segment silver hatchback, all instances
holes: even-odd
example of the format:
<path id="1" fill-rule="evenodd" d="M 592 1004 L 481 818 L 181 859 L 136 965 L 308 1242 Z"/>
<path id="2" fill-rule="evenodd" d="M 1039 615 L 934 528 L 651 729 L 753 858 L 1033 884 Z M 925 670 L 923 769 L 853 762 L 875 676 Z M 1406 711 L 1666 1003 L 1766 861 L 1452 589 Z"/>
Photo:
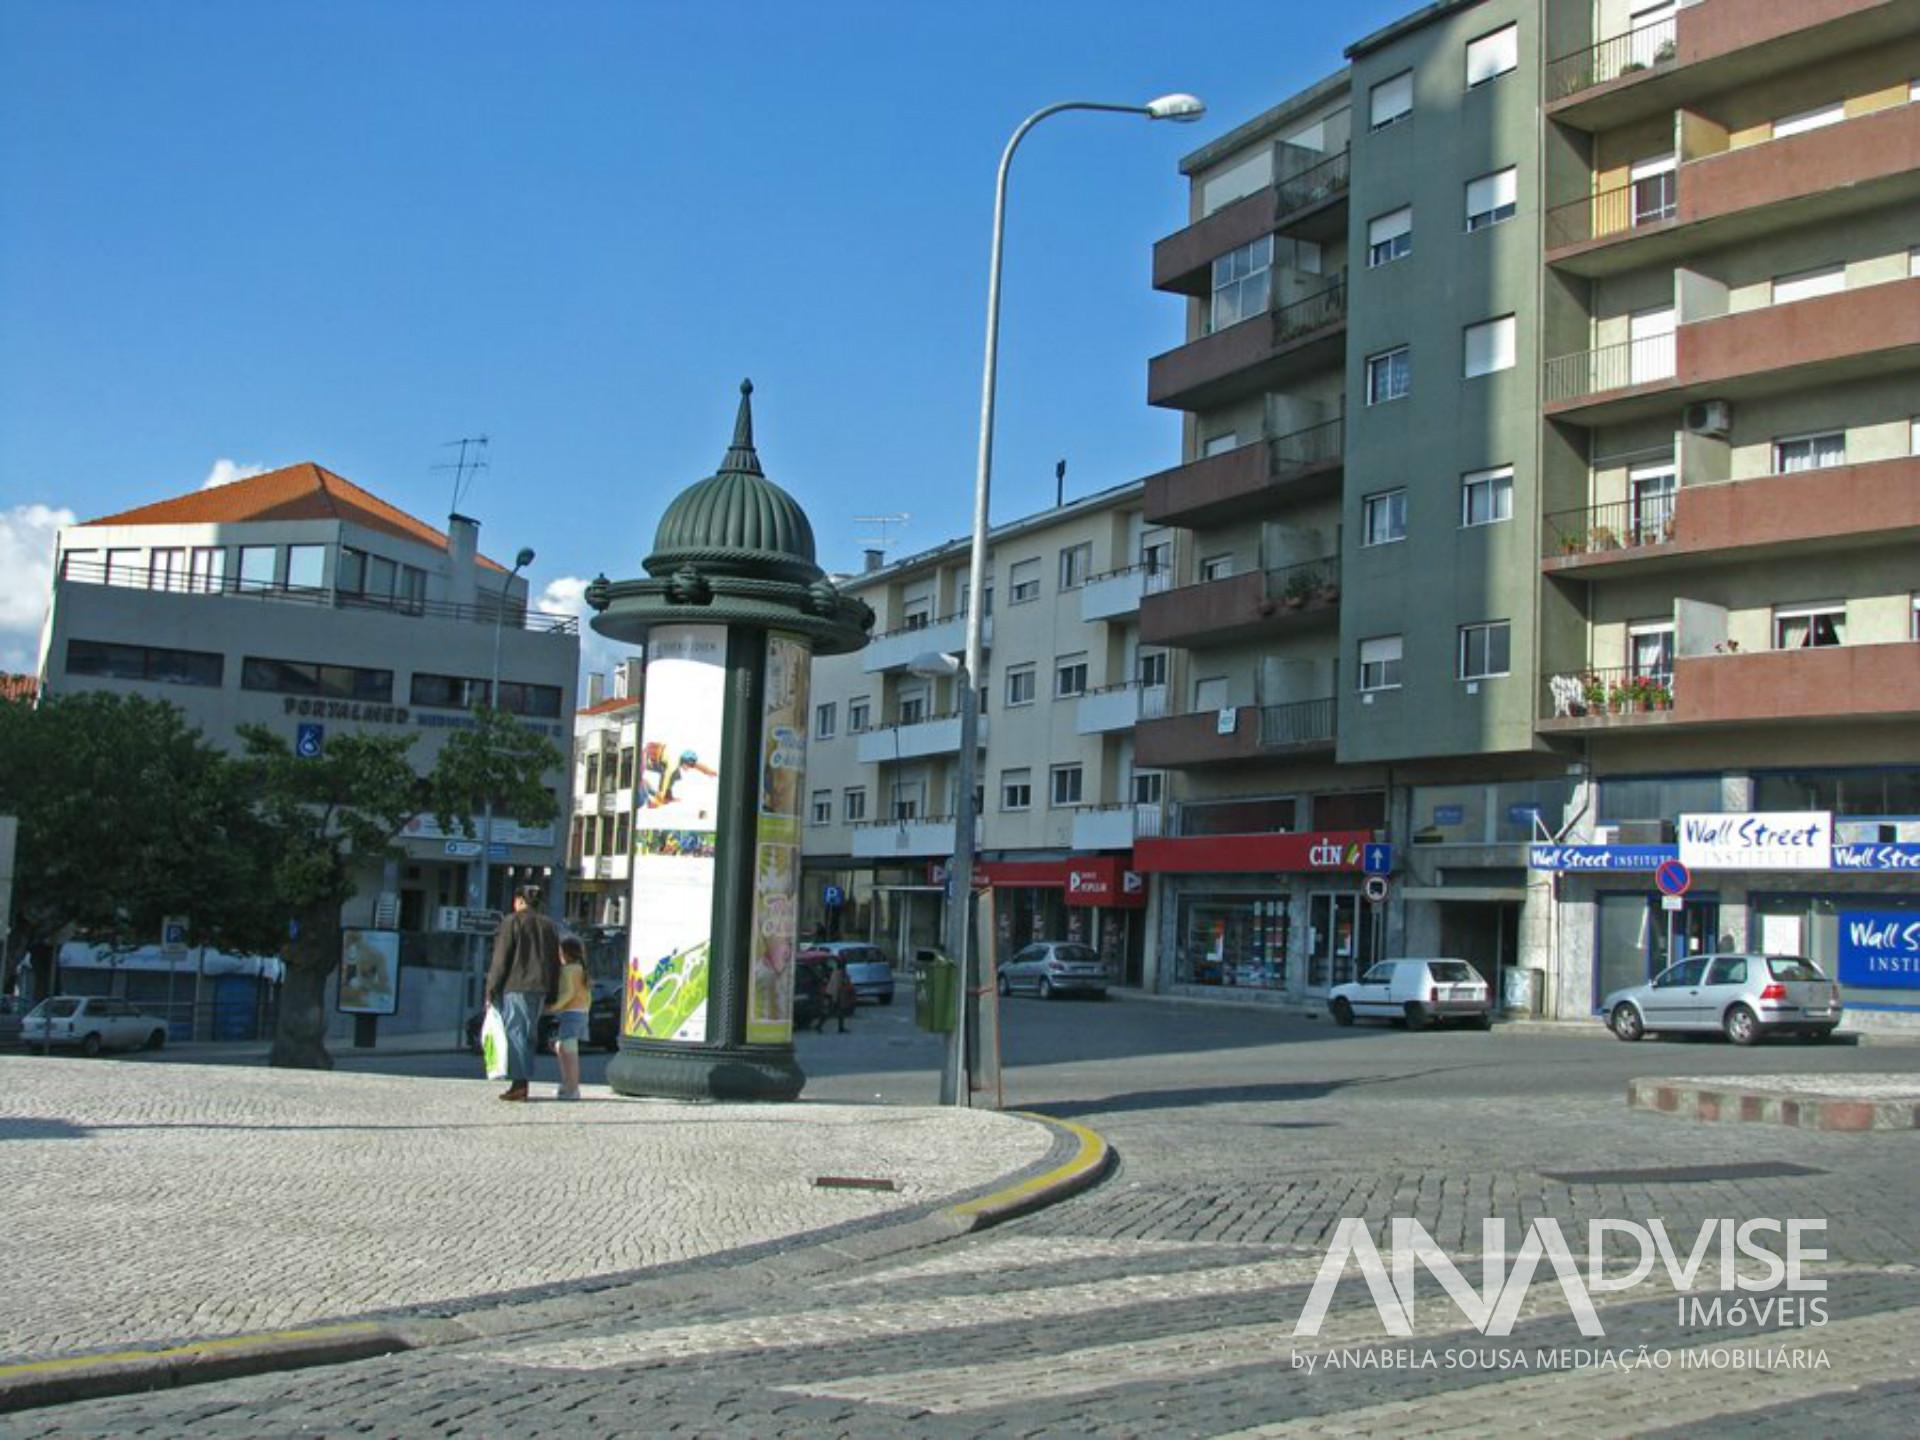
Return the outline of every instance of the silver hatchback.
<path id="1" fill-rule="evenodd" d="M 1038 942 L 1022 949 L 998 969 L 998 992 L 1005 997 L 1026 989 L 1043 999 L 1066 993 L 1079 993 L 1104 998 L 1110 978 L 1106 966 L 1097 952 L 1087 945 L 1071 942 Z"/>
<path id="2" fill-rule="evenodd" d="M 1825 1037 L 1839 1024 L 1843 1009 L 1839 988 L 1805 957 L 1746 954 L 1694 956 L 1669 967 L 1647 983 L 1613 992 L 1602 1001 L 1601 1018 L 1621 1041 L 1636 1041 L 1649 1033 L 1669 1031 L 1719 1031 L 1735 1044 L 1750 1045 L 1771 1031 Z"/>

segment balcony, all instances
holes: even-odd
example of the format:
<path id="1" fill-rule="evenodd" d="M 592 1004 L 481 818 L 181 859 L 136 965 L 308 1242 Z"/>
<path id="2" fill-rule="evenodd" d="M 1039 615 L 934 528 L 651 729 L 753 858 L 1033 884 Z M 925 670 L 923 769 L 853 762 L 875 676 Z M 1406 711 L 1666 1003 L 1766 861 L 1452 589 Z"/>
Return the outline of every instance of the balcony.
<path id="1" fill-rule="evenodd" d="M 905 669 L 919 657 L 930 652 L 959 655 L 965 648 L 966 615 L 956 614 L 928 623 L 904 626 L 872 637 L 861 653 L 862 671 L 869 674 Z M 991 647 L 993 616 L 987 614 L 982 624 L 982 645 Z"/>
<path id="2" fill-rule="evenodd" d="M 1795 553 L 1920 542 L 1920 457 L 1910 456 L 1683 488 L 1654 502 L 1623 501 L 1550 514 L 1547 519 L 1543 573 L 1590 581 L 1636 577 L 1665 570 L 1694 569 L 1713 563 L 1739 564 Z"/>
<path id="3" fill-rule="evenodd" d="M 1824 220 L 1907 201 L 1920 193 L 1920 106 L 1903 104 L 1797 135 L 1690 159 L 1678 169 L 1548 209 L 1545 216 L 1546 260 L 1567 273 L 1594 277 L 1660 264 L 1708 248 L 1749 241 L 1803 226 L 1812 218 Z"/>
<path id="4" fill-rule="evenodd" d="M 855 858 L 919 858 L 951 856 L 954 850 L 955 824 L 952 816 L 869 822 L 854 826 L 852 833 L 852 853 Z"/>
<path id="5" fill-rule="evenodd" d="M 959 713 L 953 712 L 910 722 L 882 726 L 859 733 L 856 742 L 856 758 L 863 764 L 888 763 L 958 753 L 961 739 Z M 983 748 L 988 741 L 988 716 L 981 715 L 976 742 Z"/>
<path id="6" fill-rule="evenodd" d="M 1338 279 L 1317 293 L 1194 340 L 1149 361 L 1148 394 L 1149 404 L 1188 411 L 1216 406 L 1244 396 L 1279 387 L 1286 380 L 1337 364 L 1343 356 L 1346 321 L 1346 286 Z"/>
<path id="7" fill-rule="evenodd" d="M 1681 324 L 1673 334 L 1650 336 L 1550 359 L 1545 366 L 1545 415 L 1584 425 L 1610 424 L 1651 414 L 1671 412 L 1676 405 L 1703 398 L 1735 400 L 1890 373 L 1920 363 L 1920 279 L 1905 279 Z"/>
<path id="8" fill-rule="evenodd" d="M 1330 697 L 1261 707 L 1245 707 L 1201 712 L 1141 722 L 1135 731 L 1135 764 L 1147 768 L 1185 768 L 1213 764 L 1333 753 L 1335 742 L 1335 700 Z"/>
<path id="9" fill-rule="evenodd" d="M 1164 684 L 1147 686 L 1138 681 L 1127 681 L 1085 692 L 1078 699 L 1076 710 L 1076 733 L 1084 736 L 1130 730 L 1140 719 L 1164 716 L 1168 708 L 1167 688 Z"/>
<path id="10" fill-rule="evenodd" d="M 1088 623 L 1111 620 L 1124 620 L 1137 614 L 1143 596 L 1170 588 L 1172 576 L 1168 569 L 1134 565 L 1090 577 L 1081 588 L 1080 599 L 1081 621 Z"/>
<path id="11" fill-rule="evenodd" d="M 1676 658 L 1670 680 L 1660 675 L 1636 678 L 1622 670 L 1563 671 L 1545 678 L 1539 729 L 1546 734 L 1671 727 L 1707 729 L 1759 724 L 1909 722 L 1920 718 L 1920 644 L 1910 641 Z"/>
<path id="12" fill-rule="evenodd" d="M 1343 463 L 1344 418 L 1338 417 L 1288 434 L 1249 444 L 1152 475 L 1145 480 L 1144 511 L 1146 522 L 1203 529 L 1237 519 L 1262 514 L 1302 501 L 1323 498 L 1338 492 Z"/>
<path id="13" fill-rule="evenodd" d="M 1339 603 L 1338 556 L 1330 556 L 1304 563 L 1185 586 L 1144 600 L 1141 612 L 1141 643 L 1203 648 L 1286 630 L 1318 628 L 1336 623 Z"/>
<path id="14" fill-rule="evenodd" d="M 1348 153 L 1345 149 L 1228 204 L 1155 244 L 1153 254 L 1153 287 L 1159 291 L 1203 297 L 1208 292 L 1212 261 L 1278 230 L 1302 227 L 1314 230 L 1316 221 L 1347 194 L 1349 176 Z M 1325 221 L 1328 240 L 1344 230 L 1344 222 L 1330 215 Z M 1276 169 L 1285 163 L 1278 152 L 1293 147 L 1276 147 Z"/>
<path id="15" fill-rule="evenodd" d="M 1551 120 L 1593 132 L 1672 110 L 1708 95 L 1738 87 L 1757 87 L 1768 80 L 1845 52 L 1909 39 L 1915 22 L 1911 0 L 1699 0 L 1683 4 L 1675 15 L 1599 41 L 1548 61 L 1543 94 Z"/>
<path id="16" fill-rule="evenodd" d="M 1074 811 L 1071 847 L 1077 852 L 1090 852 L 1131 849 L 1136 839 L 1158 837 L 1163 831 L 1163 808 L 1160 804 L 1124 804 L 1084 807 Z"/>

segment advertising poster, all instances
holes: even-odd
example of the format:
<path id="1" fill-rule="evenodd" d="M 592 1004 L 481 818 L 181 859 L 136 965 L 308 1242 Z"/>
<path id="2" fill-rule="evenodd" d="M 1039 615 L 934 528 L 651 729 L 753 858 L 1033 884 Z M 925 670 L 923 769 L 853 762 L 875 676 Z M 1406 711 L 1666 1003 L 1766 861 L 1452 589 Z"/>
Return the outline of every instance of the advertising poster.
<path id="1" fill-rule="evenodd" d="M 337 1007 L 343 1013 L 375 1015 L 396 1014 L 399 983 L 399 933 L 392 931 L 348 929 L 343 932 L 342 967 L 338 986 Z"/>
<path id="2" fill-rule="evenodd" d="M 698 1043 L 705 1040 L 725 678 L 726 631 L 720 626 L 662 626 L 649 633 L 639 784 L 635 815 L 629 958 L 622 1027 L 628 1037 Z"/>
<path id="3" fill-rule="evenodd" d="M 793 962 L 797 950 L 800 870 L 799 837 L 806 754 L 810 664 L 810 652 L 804 642 L 777 634 L 768 636 L 756 838 L 755 878 L 746 1039 L 751 1044 L 781 1044 L 791 1040 L 794 983 Z"/>

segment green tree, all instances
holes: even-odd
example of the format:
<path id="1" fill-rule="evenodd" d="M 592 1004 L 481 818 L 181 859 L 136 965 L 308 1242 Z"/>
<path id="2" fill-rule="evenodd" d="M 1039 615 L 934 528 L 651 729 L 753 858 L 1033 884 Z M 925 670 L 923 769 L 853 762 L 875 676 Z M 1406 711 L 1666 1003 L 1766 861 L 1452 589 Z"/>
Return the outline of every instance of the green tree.
<path id="1" fill-rule="evenodd" d="M 0 702 L 0 811 L 20 821 L 13 915 L 2 982 L 10 986 L 19 955 L 70 937 L 127 947 L 158 940 L 165 916 L 189 916 L 191 942 L 245 950 L 273 946 L 271 910 L 257 882 L 263 830 L 233 765 L 170 704 L 135 695 L 84 692 L 27 702 Z"/>
<path id="2" fill-rule="evenodd" d="M 385 734 L 330 735 L 321 757 L 300 758 L 282 737 L 260 726 L 240 726 L 244 771 L 271 840 L 271 891 L 284 912 L 285 968 L 271 1065 L 330 1069 L 332 1060 L 324 1045 L 326 984 L 341 959 L 341 908 L 356 891 L 356 871 L 398 853 L 396 841 L 412 819 L 432 813 L 444 828 L 470 832 L 469 819 L 493 796 L 496 813 L 536 827 L 554 820 L 558 806 L 542 779 L 566 764 L 558 748 L 503 712 L 479 709 L 475 728 L 457 731 L 446 740 L 430 772 L 418 774 L 407 758 L 415 737 Z"/>

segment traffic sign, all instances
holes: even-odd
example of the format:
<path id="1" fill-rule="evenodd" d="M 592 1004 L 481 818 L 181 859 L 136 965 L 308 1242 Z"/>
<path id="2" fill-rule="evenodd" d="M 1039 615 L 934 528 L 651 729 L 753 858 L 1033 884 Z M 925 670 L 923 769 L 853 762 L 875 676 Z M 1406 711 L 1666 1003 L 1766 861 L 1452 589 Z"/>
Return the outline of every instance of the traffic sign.
<path id="1" fill-rule="evenodd" d="M 479 856 L 483 847 L 480 841 L 458 840 L 446 840 L 445 845 L 445 852 L 449 857 L 464 858 L 471 858 Z"/>
<path id="2" fill-rule="evenodd" d="M 1691 883 L 1691 875 L 1687 866 L 1678 859 L 1666 859 L 1661 862 L 1654 872 L 1655 887 L 1664 895 L 1677 898 L 1687 893 Z"/>
<path id="3" fill-rule="evenodd" d="M 1673 894 L 1664 894 L 1662 898 L 1662 907 L 1664 911 L 1675 912 L 1682 911 L 1684 907 L 1684 901 L 1681 895 Z"/>
<path id="4" fill-rule="evenodd" d="M 1387 875 L 1392 871 L 1393 847 L 1389 843 L 1371 843 L 1363 846 L 1363 872 L 1368 875 Z"/>
<path id="5" fill-rule="evenodd" d="M 1388 892 L 1388 882 L 1384 875 L 1373 874 L 1367 876 L 1363 882 L 1363 893 L 1368 901 L 1377 904 L 1382 903 L 1386 900 Z"/>
<path id="6" fill-rule="evenodd" d="M 181 954 L 187 950 L 188 917 L 182 916 L 168 916 L 163 919 L 162 926 L 161 948 L 164 953 L 173 954 Z"/>
<path id="7" fill-rule="evenodd" d="M 824 887 L 823 896 L 823 903 L 826 908 L 833 909 L 842 907 L 844 903 L 844 892 L 838 884 L 829 884 Z"/>

